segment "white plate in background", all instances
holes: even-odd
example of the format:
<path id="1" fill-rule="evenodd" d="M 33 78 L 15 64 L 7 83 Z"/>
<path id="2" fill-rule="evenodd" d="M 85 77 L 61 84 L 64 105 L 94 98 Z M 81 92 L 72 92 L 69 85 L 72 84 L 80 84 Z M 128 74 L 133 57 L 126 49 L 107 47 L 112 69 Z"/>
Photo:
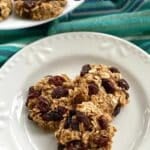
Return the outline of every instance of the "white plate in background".
<path id="1" fill-rule="evenodd" d="M 85 1 L 83 0 L 66 0 L 68 1 L 67 4 L 67 5 L 64 10 L 59 16 L 52 18 L 42 21 L 37 21 L 33 20 L 23 19 L 19 17 L 17 17 L 13 12 L 12 15 L 7 18 L 7 19 L 0 22 L 0 30 L 8 30 L 19 29 L 31 27 L 43 24 L 54 20 L 68 13 L 77 7 Z"/>
<path id="2" fill-rule="evenodd" d="M 0 70 L 0 144 L 0 149 L 5 150 L 56 150 L 57 145 L 54 136 L 44 132 L 33 123 L 27 119 L 27 113 L 25 107 L 27 88 L 33 84 L 42 77 L 49 74 L 67 73 L 71 78 L 78 74 L 83 64 L 92 63 L 101 63 L 116 66 L 121 72 L 130 85 L 130 102 L 115 119 L 113 123 L 114 123 L 118 130 L 113 140 L 113 150 L 149 150 L 150 146 L 150 129 L 149 125 L 150 117 L 150 93 L 149 95 L 150 87 L 150 56 L 134 45 L 128 42 L 113 36 L 97 33 L 80 32 L 76 33 L 70 33 L 57 35 L 48 37 L 33 43 L 23 49 L 11 58 Z"/>

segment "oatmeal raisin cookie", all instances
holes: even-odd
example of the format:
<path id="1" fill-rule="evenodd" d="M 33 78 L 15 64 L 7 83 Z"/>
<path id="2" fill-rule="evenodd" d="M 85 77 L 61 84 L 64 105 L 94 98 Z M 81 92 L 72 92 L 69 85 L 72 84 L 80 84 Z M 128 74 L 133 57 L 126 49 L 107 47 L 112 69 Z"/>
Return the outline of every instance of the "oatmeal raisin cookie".
<path id="1" fill-rule="evenodd" d="M 43 20 L 55 17 L 61 14 L 63 11 L 67 3 L 67 0 L 15 0 L 15 4 L 14 2 L 15 8 L 15 12 L 18 16 L 29 19 L 38 20 Z"/>
<path id="2" fill-rule="evenodd" d="M 74 109 L 70 110 L 64 120 L 61 121 L 59 129 L 55 132 L 55 135 L 58 141 L 59 145 L 58 144 L 58 149 L 68 150 L 72 149 L 81 150 L 81 149 L 86 150 L 95 150 L 99 149 L 106 150 L 111 150 L 112 139 L 116 130 L 110 123 L 111 119 L 108 114 L 104 114 L 91 102 L 83 102 L 82 104 L 78 104 L 78 106 Z"/>
<path id="3" fill-rule="evenodd" d="M 5 19 L 11 14 L 12 10 L 12 5 L 11 0 L 0 0 L 0 21 L 4 20 Z"/>
<path id="4" fill-rule="evenodd" d="M 29 119 L 34 121 L 35 122 L 40 126 L 47 129 L 54 130 L 58 128 L 59 123 L 63 118 L 64 117 L 67 110 L 70 106 L 70 99 L 72 96 L 73 92 L 73 88 L 72 81 L 65 75 L 57 75 L 55 76 L 47 76 L 45 77 L 29 89 L 28 96 L 26 104 L 28 111 Z"/>
<path id="5" fill-rule="evenodd" d="M 127 82 L 122 76 L 122 75 L 118 69 L 110 66 L 102 65 L 90 65 L 88 64 L 83 66 L 81 71 L 80 76 L 77 76 L 74 82 L 75 88 L 75 90 L 79 92 L 82 97 L 87 98 L 82 100 L 92 101 L 102 112 L 110 114 L 110 116 L 115 116 L 120 112 L 120 108 L 128 103 L 129 94 L 128 93 L 129 86 Z"/>

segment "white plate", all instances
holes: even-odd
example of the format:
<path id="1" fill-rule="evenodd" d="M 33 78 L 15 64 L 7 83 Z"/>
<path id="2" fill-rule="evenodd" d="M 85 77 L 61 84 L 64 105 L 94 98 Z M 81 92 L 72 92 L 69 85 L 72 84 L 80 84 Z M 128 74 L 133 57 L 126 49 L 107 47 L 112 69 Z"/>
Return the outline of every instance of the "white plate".
<path id="1" fill-rule="evenodd" d="M 66 73 L 73 77 L 78 74 L 82 65 L 88 63 L 102 63 L 117 66 L 121 71 L 130 84 L 130 103 L 123 109 L 118 117 L 114 121 L 114 123 L 118 129 L 118 131 L 115 136 L 113 146 L 113 150 L 150 150 L 150 136 L 149 119 L 150 108 L 149 110 L 150 102 L 150 96 L 149 92 L 150 88 L 150 57 L 139 48 L 130 43 L 115 37 L 108 35 L 96 33 L 86 33 L 83 32 L 79 33 L 72 33 L 62 34 L 45 38 L 26 47 L 9 60 L 2 68 L 0 71 L 0 141 L 0 150 L 56 150 L 56 142 L 54 136 L 44 132 L 27 119 L 27 115 L 24 104 L 28 87 L 45 75 L 49 74 Z"/>
<path id="2" fill-rule="evenodd" d="M 0 23 L 0 30 L 5 30 L 20 29 L 24 28 L 31 27 L 43 24 L 54 20 L 55 19 L 56 19 L 66 14 L 71 11 L 77 7 L 82 3 L 85 1 L 83 0 L 66 0 L 68 1 L 67 6 L 66 6 L 64 11 L 63 12 L 63 13 L 58 16 L 54 18 L 49 19 L 42 21 L 40 21 L 28 20 L 17 17 L 13 12 L 12 14 L 9 18 L 1 22 Z"/>

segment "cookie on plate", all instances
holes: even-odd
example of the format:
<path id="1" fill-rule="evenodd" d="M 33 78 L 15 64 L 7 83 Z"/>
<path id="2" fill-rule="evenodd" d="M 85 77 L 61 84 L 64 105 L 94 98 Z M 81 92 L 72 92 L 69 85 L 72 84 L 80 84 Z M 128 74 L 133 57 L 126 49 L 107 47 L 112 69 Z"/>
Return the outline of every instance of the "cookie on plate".
<path id="1" fill-rule="evenodd" d="M 112 139 L 116 130 L 110 123 L 111 119 L 109 115 L 101 113 L 101 111 L 91 102 L 83 102 L 82 104 L 78 104 L 76 108 L 69 111 L 65 117 L 65 119 L 61 121 L 59 129 L 55 132 L 55 135 L 58 141 L 58 149 L 63 150 L 68 150 L 72 149 L 79 150 L 83 149 L 84 150 L 96 150 L 98 149 L 109 150 L 111 149 Z"/>
<path id="2" fill-rule="evenodd" d="M 4 20 L 4 19 L 8 18 L 12 11 L 12 5 L 11 0 L 0 0 L 0 21 Z"/>
<path id="3" fill-rule="evenodd" d="M 79 91 L 80 95 L 82 95 L 82 97 L 86 97 L 87 98 L 82 100 L 92 101 L 102 112 L 107 113 L 111 116 L 113 117 L 117 115 L 120 111 L 121 107 L 122 107 L 127 104 L 129 100 L 129 96 L 128 92 L 129 86 L 127 82 L 122 76 L 122 75 L 118 69 L 110 66 L 102 65 L 104 64 L 98 65 L 94 65 L 86 64 L 88 65 L 84 65 L 81 70 L 80 76 L 76 77 L 74 83 L 76 91 Z"/>
<path id="4" fill-rule="evenodd" d="M 28 94 L 28 97 L 26 103 L 26 107 L 27 105 L 29 119 L 36 123 L 43 128 L 51 130 L 55 130 L 58 128 L 59 124 L 59 123 L 63 118 L 67 109 L 71 107 L 70 104 L 71 106 L 70 100 L 73 94 L 73 85 L 71 80 L 65 75 L 57 75 L 55 76 L 47 76 L 45 77 L 34 85 L 35 86 L 30 87 Z"/>
<path id="5" fill-rule="evenodd" d="M 15 4 L 14 2 L 15 7 L 15 11 L 18 16 L 29 19 L 38 20 L 43 20 L 55 17 L 61 14 L 63 11 L 67 3 L 67 0 L 54 0 L 56 1 L 50 0 L 15 0 Z"/>

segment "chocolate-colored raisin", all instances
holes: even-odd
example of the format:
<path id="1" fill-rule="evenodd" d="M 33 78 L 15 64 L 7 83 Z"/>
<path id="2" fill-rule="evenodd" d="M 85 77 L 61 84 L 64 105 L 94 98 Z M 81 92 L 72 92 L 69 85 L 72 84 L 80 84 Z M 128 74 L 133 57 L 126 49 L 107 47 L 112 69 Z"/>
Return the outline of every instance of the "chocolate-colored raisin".
<path id="1" fill-rule="evenodd" d="M 69 116 L 71 117 L 75 115 L 76 115 L 76 110 L 73 109 L 69 111 Z"/>
<path id="2" fill-rule="evenodd" d="M 70 127 L 72 120 L 72 116 L 71 118 L 70 116 L 66 118 L 64 125 L 64 129 L 68 129 Z"/>
<path id="3" fill-rule="evenodd" d="M 103 136 L 99 136 L 101 137 L 95 137 L 94 141 L 93 142 L 98 145 L 99 148 L 104 147 L 106 147 L 107 146 L 109 141 L 109 137 Z"/>
<path id="4" fill-rule="evenodd" d="M 41 90 L 35 90 L 34 87 L 30 87 L 29 90 L 28 95 L 28 99 L 35 98 L 39 97 L 41 94 Z"/>
<path id="5" fill-rule="evenodd" d="M 65 147 L 66 146 L 60 143 L 58 143 L 58 147 L 57 150 L 64 150 Z"/>
<path id="6" fill-rule="evenodd" d="M 90 118 L 89 120 L 88 115 L 87 117 L 84 113 L 77 111 L 76 116 L 78 121 L 83 123 L 86 130 L 91 131 L 91 127 Z"/>
<path id="7" fill-rule="evenodd" d="M 127 81 L 124 79 L 119 79 L 121 80 L 117 80 L 119 81 L 117 82 L 119 87 L 120 87 L 125 90 L 128 90 L 129 89 L 129 85 Z"/>
<path id="8" fill-rule="evenodd" d="M 117 116 L 120 112 L 121 108 L 121 104 L 120 103 L 118 104 L 117 105 L 114 110 L 112 115 L 115 116 Z"/>
<path id="9" fill-rule="evenodd" d="M 37 98 L 41 95 L 41 91 L 39 90 L 35 90 L 34 87 L 30 87 L 28 93 L 28 95 L 27 100 L 25 105 L 28 106 L 28 104 L 30 100 L 30 99 Z"/>
<path id="10" fill-rule="evenodd" d="M 58 99 L 62 97 L 67 97 L 69 93 L 68 89 L 62 86 L 59 86 L 55 88 L 51 94 L 52 96 L 52 98 L 54 98 Z"/>
<path id="11" fill-rule="evenodd" d="M 129 93 L 125 92 L 126 98 L 127 100 L 129 97 Z"/>
<path id="12" fill-rule="evenodd" d="M 29 11 L 23 11 L 22 14 L 23 17 L 26 18 L 31 18 L 31 12 Z"/>
<path id="13" fill-rule="evenodd" d="M 49 78 L 49 82 L 50 84 L 54 84 L 56 86 L 62 86 L 64 81 L 66 80 L 62 77 L 57 75 L 58 76 L 53 76 Z"/>
<path id="14" fill-rule="evenodd" d="M 38 106 L 38 107 L 40 111 L 40 112 L 45 113 L 49 111 L 50 109 L 50 107 L 49 102 L 43 97 L 41 96 L 37 99 L 39 99 Z"/>
<path id="15" fill-rule="evenodd" d="M 88 64 L 87 64 L 83 66 L 80 73 L 80 76 L 83 76 L 88 73 L 91 68 L 92 67 Z"/>
<path id="16" fill-rule="evenodd" d="M 62 106 L 58 106 L 57 108 L 57 112 L 61 114 L 65 114 L 67 110 L 66 108 Z"/>
<path id="17" fill-rule="evenodd" d="M 69 111 L 69 115 L 66 119 L 65 121 L 64 128 L 67 129 L 71 126 L 72 120 L 72 118 L 75 114 L 76 116 L 76 110 L 73 109 Z"/>
<path id="18" fill-rule="evenodd" d="M 79 94 L 75 96 L 72 102 L 72 104 L 76 105 L 77 104 L 81 104 L 84 100 L 84 96 L 83 98 L 82 94 Z"/>
<path id="19" fill-rule="evenodd" d="M 102 85 L 107 93 L 111 93 L 112 95 L 115 91 L 115 87 L 113 83 L 108 79 L 102 79 Z"/>
<path id="20" fill-rule="evenodd" d="M 73 140 L 75 141 L 68 142 L 66 146 L 66 149 L 69 150 L 87 150 L 88 148 L 84 143 L 79 140 Z"/>
<path id="21" fill-rule="evenodd" d="M 120 73 L 120 72 L 117 68 L 113 67 L 110 67 L 109 70 L 113 73 Z"/>
<path id="22" fill-rule="evenodd" d="M 33 86 L 30 87 L 28 93 L 29 91 L 29 94 L 33 93 L 35 90 Z"/>
<path id="23" fill-rule="evenodd" d="M 108 121 L 105 117 L 105 115 L 104 117 L 103 115 L 99 117 L 98 119 L 99 127 L 100 125 L 101 129 L 105 129 L 103 130 L 107 129 L 108 125 Z"/>
<path id="24" fill-rule="evenodd" d="M 31 116 L 29 115 L 28 114 L 28 119 L 31 120 L 33 120 Z"/>
<path id="25" fill-rule="evenodd" d="M 90 82 L 88 85 L 88 95 L 92 96 L 90 95 L 96 95 L 98 93 L 99 89 L 98 85 L 93 82 Z"/>
<path id="26" fill-rule="evenodd" d="M 63 118 L 63 116 L 59 113 L 56 111 L 53 111 L 46 113 L 42 115 L 43 120 L 48 121 L 61 121 Z"/>
<path id="27" fill-rule="evenodd" d="M 71 124 L 71 125 L 72 130 L 77 130 L 78 132 L 79 128 L 79 123 L 76 119 L 72 119 Z"/>

